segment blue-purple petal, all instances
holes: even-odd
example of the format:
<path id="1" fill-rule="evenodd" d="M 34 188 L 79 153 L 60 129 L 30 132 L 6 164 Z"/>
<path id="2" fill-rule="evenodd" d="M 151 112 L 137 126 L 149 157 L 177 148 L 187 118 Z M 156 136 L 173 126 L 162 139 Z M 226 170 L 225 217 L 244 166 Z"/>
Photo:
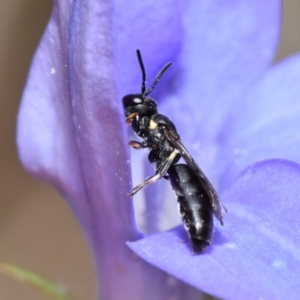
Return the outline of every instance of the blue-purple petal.
<path id="1" fill-rule="evenodd" d="M 174 280 L 168 286 L 169 276 L 140 260 L 126 247 L 125 242 L 139 238 L 133 217 L 132 202 L 127 195 L 130 190 L 130 179 L 128 149 L 125 137 L 125 127 L 120 97 L 117 90 L 116 67 L 114 55 L 115 47 L 111 33 L 113 32 L 112 24 L 113 12 L 110 1 L 78 1 L 71 2 L 55 1 L 50 21 L 35 56 L 23 96 L 18 118 L 17 138 L 19 154 L 23 165 L 30 173 L 55 185 L 65 197 L 74 210 L 83 229 L 90 242 L 95 258 L 95 265 L 98 275 L 101 299 L 165 299 L 178 292 L 184 297 L 186 291 L 193 293 L 183 284 Z"/>
<path id="2" fill-rule="evenodd" d="M 177 0 L 167 0 L 163 1 L 147 0 L 142 1 L 132 0 L 125 1 L 123 0 L 114 0 L 114 6 L 113 23 L 116 49 L 116 58 L 118 74 L 120 96 L 131 93 L 140 93 L 141 87 L 142 76 L 136 53 L 136 49 L 140 49 L 144 62 L 146 68 L 148 85 L 150 85 L 160 68 L 169 61 L 176 61 L 181 49 L 183 41 L 183 23 L 180 13 L 180 8 Z M 157 88 L 161 91 L 167 88 L 162 85 Z"/>
<path id="3" fill-rule="evenodd" d="M 65 196 L 73 208 L 92 245 L 100 280 L 102 297 L 106 299 L 165 299 L 175 295 L 184 298 L 190 291 L 192 299 L 196 294 L 177 282 L 171 280 L 162 272 L 138 259 L 124 245 L 124 241 L 132 241 L 139 238 L 133 217 L 131 201 L 126 195 L 130 188 L 129 164 L 122 113 L 121 96 L 126 93 L 139 92 L 141 76 L 135 53 L 136 48 L 141 48 L 149 78 L 154 77 L 160 67 L 169 60 L 174 60 L 174 69 L 165 76 L 166 84 L 157 88 L 157 95 L 174 94 L 162 108 L 175 122 L 196 159 L 203 162 L 209 173 L 215 175 L 211 168 L 219 150 L 217 143 L 218 133 L 234 101 L 241 99 L 244 92 L 264 74 L 272 59 L 278 36 L 280 13 L 280 2 L 273 0 L 262 3 L 247 1 L 195 1 L 188 2 L 169 0 L 159 4 L 151 0 L 138 4 L 134 1 L 76 1 L 72 2 L 55 2 L 53 14 L 35 58 L 23 98 L 18 120 L 18 143 L 20 156 L 23 164 L 29 172 L 54 184 Z M 192 255 L 186 233 L 180 229 L 147 238 L 130 244 L 144 259 L 193 286 L 223 298 L 278 298 L 282 296 L 292 298 L 300 292 L 296 281 L 299 276 L 299 227 L 297 222 L 299 211 L 300 167 L 292 162 L 275 160 L 261 163 L 250 168 L 222 198 L 230 212 L 226 218 L 224 228 L 217 227 L 213 245 L 201 256 Z M 231 140 L 224 137 L 225 157 L 230 157 Z M 230 125 L 231 132 L 236 132 L 235 125 Z M 192 126 L 189 132 L 185 129 L 187 124 Z"/>
<path id="4" fill-rule="evenodd" d="M 32 174 L 53 184 L 63 191 L 67 194 L 72 196 L 84 194 L 84 188 L 75 138 L 72 121 L 71 109 L 69 101 L 68 76 L 67 46 L 65 42 L 68 38 L 68 27 L 70 14 L 68 13 L 71 8 L 68 4 L 60 7 L 56 4 L 49 22 L 38 49 L 34 57 L 29 75 L 23 95 L 18 115 L 17 132 L 17 141 L 20 160 L 25 168 Z"/>
<path id="5" fill-rule="evenodd" d="M 300 154 L 299 150 L 300 144 L 300 92 L 299 88 L 300 76 L 300 53 L 283 61 L 271 69 L 264 78 L 246 97 L 240 99 L 238 103 L 234 106 L 224 125 L 220 142 L 220 150 L 218 164 L 220 172 L 222 176 L 221 184 L 222 188 L 228 187 L 234 180 L 242 170 L 250 164 L 261 160 L 273 158 L 284 158 L 300 163 Z"/>
<path id="6" fill-rule="evenodd" d="M 300 207 L 300 165 L 286 160 L 269 160 L 257 164 L 247 169 L 234 185 L 223 195 L 223 199 L 229 211 L 225 218 L 225 227 L 217 226 L 212 245 L 203 254 L 194 255 L 191 250 L 188 238 L 182 227 L 177 228 L 169 232 L 153 235 L 133 243 L 129 243 L 129 247 L 137 254 L 150 263 L 186 282 L 213 295 L 226 299 L 297 299 L 300 292 L 299 280 L 300 276 L 300 225 L 299 221 Z"/>
<path id="7" fill-rule="evenodd" d="M 271 64 L 277 44 L 279 35 L 281 15 L 280 10 L 282 3 L 278 0 L 259 1 L 211 0 L 201 1 L 194 0 L 188 2 L 182 1 L 182 12 L 184 23 L 184 36 L 183 47 L 178 61 L 179 67 L 175 71 L 176 77 L 173 81 L 173 89 L 175 93 L 164 103 L 162 109 L 175 123 L 184 142 L 188 147 L 193 155 L 210 177 L 217 177 L 216 170 L 212 170 L 218 150 L 217 139 L 225 117 L 231 109 L 232 104 L 238 99 L 244 97 L 246 91 L 261 77 Z"/>
<path id="8" fill-rule="evenodd" d="M 157 99 L 161 100 L 165 96 L 166 100 L 159 105 L 161 112 L 167 115 L 175 123 L 183 142 L 212 182 L 217 188 L 221 170 L 216 165 L 218 153 L 222 157 L 223 149 L 218 140 L 220 131 L 233 102 L 244 98 L 245 94 L 266 71 L 270 65 L 274 55 L 278 39 L 280 27 L 280 1 L 268 1 L 264 2 L 252 1 L 230 1 L 179 1 L 184 33 L 182 48 L 174 65 L 166 73 L 171 73 L 172 81 L 170 86 L 168 78 L 163 77 L 157 86 L 169 87 L 169 94 L 159 94 Z M 161 206 L 161 196 L 165 198 L 164 190 L 150 186 L 146 192 L 147 200 L 147 209 L 152 212 L 147 219 L 148 227 L 157 228 L 157 224 L 151 221 L 157 222 L 159 211 L 153 212 L 153 208 Z M 175 208 L 173 214 L 178 214 Z"/>

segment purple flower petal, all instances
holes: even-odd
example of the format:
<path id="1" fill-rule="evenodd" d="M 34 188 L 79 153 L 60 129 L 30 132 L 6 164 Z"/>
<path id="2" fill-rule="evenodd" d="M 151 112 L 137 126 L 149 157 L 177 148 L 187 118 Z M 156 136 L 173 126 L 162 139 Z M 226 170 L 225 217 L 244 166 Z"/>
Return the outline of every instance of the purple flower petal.
<path id="1" fill-rule="evenodd" d="M 269 160 L 257 164 L 247 169 L 234 185 L 223 197 L 229 211 L 225 219 L 224 227 L 217 226 L 213 242 L 204 254 L 198 255 L 192 254 L 187 235 L 181 227 L 169 232 L 153 235 L 133 243 L 128 243 L 131 249 L 148 262 L 192 285 L 211 294 L 226 299 L 297 299 L 300 292 L 299 280 L 300 276 L 300 226 L 299 220 L 300 208 L 299 204 L 300 186 L 300 165 L 284 160 Z"/>
<path id="2" fill-rule="evenodd" d="M 115 67 L 112 19 L 115 17 L 109 1 L 78 1 L 71 2 L 56 1 L 50 21 L 34 59 L 19 112 L 17 140 L 20 158 L 24 166 L 30 173 L 55 185 L 67 199 L 75 212 L 91 244 L 101 285 L 101 299 L 166 299 L 176 292 L 184 297 L 185 292 L 196 293 L 185 285 L 173 280 L 173 284 L 168 285 L 169 276 L 136 258 L 126 246 L 124 242 L 140 238 L 133 219 L 132 200 L 127 197 L 130 186 L 128 151 L 125 139 L 125 126 L 120 98 L 117 92 L 117 83 L 115 77 Z"/>
<path id="3" fill-rule="evenodd" d="M 240 1 L 231 0 L 227 1 L 200 1 L 194 0 L 184 5 L 183 11 L 185 40 L 179 61 L 180 65 L 177 78 L 174 82 L 176 93 L 168 102 L 164 103 L 163 110 L 175 123 L 184 141 L 193 155 L 210 177 L 211 169 L 216 159 L 218 134 L 223 125 L 224 118 L 230 110 L 233 102 L 245 96 L 245 90 L 249 89 L 266 71 L 272 61 L 278 40 L 281 14 L 280 12 L 281 2 L 276 0 L 260 1 L 250 1 L 246 0 Z"/>
<path id="4" fill-rule="evenodd" d="M 185 145 L 216 187 L 220 174 L 216 164 L 218 152 L 222 155 L 224 149 L 218 145 L 218 135 L 223 125 L 224 119 L 230 110 L 234 101 L 245 98 L 245 92 L 265 73 L 273 58 L 278 40 L 281 14 L 280 9 L 281 1 L 237 1 L 233 0 L 225 1 L 197 1 L 181 2 L 181 11 L 184 29 L 184 38 L 181 54 L 167 73 L 171 72 L 174 78 L 171 86 L 168 85 L 168 80 L 163 77 L 158 86 L 168 86 L 173 93 L 167 100 L 160 105 L 161 112 L 165 114 L 174 122 Z M 147 219 L 148 228 L 156 228 L 159 211 L 154 210 L 161 205 L 161 195 L 165 195 L 163 190 L 156 187 L 148 187 L 147 212 L 153 213 Z M 144 61 L 148 67 L 148 61 Z M 173 212 L 177 215 L 177 210 Z"/>
<path id="5" fill-rule="evenodd" d="M 157 1 L 153 0 L 146 0 L 142 1 L 132 0 L 124 1 L 116 0 L 114 8 L 114 30 L 116 41 L 116 56 L 118 72 L 120 97 L 130 93 L 140 92 L 140 89 L 142 77 L 135 50 L 140 48 L 147 72 L 148 84 L 151 84 L 159 69 L 169 61 L 176 61 L 181 49 L 183 41 L 183 27 L 178 1 L 174 0 Z M 158 90 L 162 91 L 168 87 L 159 84 Z"/>
<path id="6" fill-rule="evenodd" d="M 300 163 L 300 137 L 299 133 L 300 123 L 300 92 L 299 88 L 300 76 L 300 54 L 291 57 L 285 60 L 274 67 L 267 73 L 265 77 L 251 92 L 248 96 L 238 102 L 232 109 L 232 111 L 225 123 L 220 146 L 221 151 L 218 164 L 222 174 L 222 187 L 224 188 L 230 185 L 241 171 L 248 165 L 261 160 L 273 158 L 283 158 L 295 161 Z"/>
<path id="7" fill-rule="evenodd" d="M 231 104 L 258 78 L 263 74 L 271 60 L 278 33 L 279 1 L 269 1 L 265 3 L 253 3 L 249 1 L 203 2 L 192 1 L 187 4 L 181 1 L 168 0 L 158 5 L 152 0 L 138 5 L 136 1 L 112 3 L 106 0 L 99 2 L 78 0 L 73 2 L 64 3 L 57 1 L 49 24 L 33 63 L 33 67 L 24 93 L 18 121 L 18 143 L 20 156 L 23 164 L 31 173 L 52 183 L 65 195 L 75 212 L 91 243 L 101 284 L 101 296 L 105 299 L 166 299 L 175 294 L 183 299 L 189 291 L 194 298 L 195 293 L 177 282 L 170 281 L 168 276 L 138 259 L 124 245 L 125 241 L 134 241 L 140 237 L 133 218 L 131 201 L 126 195 L 130 189 L 129 166 L 120 98 L 125 92 L 139 92 L 140 70 L 135 57 L 135 48 L 141 48 L 148 73 L 152 77 L 167 60 L 174 60 L 173 72 L 166 75 L 167 85 L 156 90 L 159 95 L 177 90 L 170 117 L 180 121 L 177 126 L 183 128 L 183 122 L 193 120 L 193 126 L 202 130 L 201 137 L 208 167 L 216 156 L 216 135 Z M 161 260 L 167 252 L 173 260 L 163 259 L 183 273 L 175 275 L 187 282 L 211 292 L 216 286 L 216 278 L 224 287 L 224 297 L 231 295 L 229 288 L 241 283 L 237 280 L 250 268 L 250 275 L 237 290 L 242 295 L 266 295 L 264 288 L 258 292 L 249 291 L 249 286 L 256 285 L 255 266 L 266 276 L 266 290 L 270 282 L 266 269 L 263 251 L 267 240 L 268 258 L 272 258 L 271 267 L 285 270 L 292 262 L 292 268 L 297 265 L 297 258 L 289 257 L 296 244 L 285 250 L 280 239 L 275 241 L 262 229 L 266 221 L 276 229 L 276 237 L 293 237 L 296 243 L 295 235 L 279 230 L 275 225 L 279 217 L 271 210 L 271 220 L 262 214 L 261 206 L 255 211 L 255 201 L 268 199 L 267 207 L 275 208 L 268 202 L 283 198 L 292 201 L 287 190 L 273 191 L 283 184 L 297 191 L 299 167 L 287 162 L 271 162 L 254 166 L 250 173 L 255 171 L 260 180 L 246 173 L 223 200 L 241 201 L 232 206 L 226 204 L 232 211 L 225 228 L 216 235 L 215 241 L 220 244 L 201 256 L 191 256 L 190 249 L 184 244 L 171 250 L 172 238 L 164 254 L 160 248 L 151 253 L 152 247 L 143 249 L 157 261 Z M 290 182 L 279 181 L 279 171 L 285 171 L 297 185 L 289 186 Z M 271 173 L 273 177 L 269 189 L 261 190 L 261 180 Z M 206 287 L 195 283 L 203 275 L 207 281 Z M 195 266 L 199 267 L 199 260 L 202 264 L 198 270 L 206 271 L 198 277 Z M 195 141 L 195 135 L 187 134 L 187 141 Z M 235 228 L 242 228 L 247 235 L 241 235 Z M 279 250 L 280 258 L 275 258 L 275 248 Z M 230 242 L 224 241 L 223 232 L 226 237 L 231 237 Z M 181 258 L 189 269 L 181 265 Z M 227 270 L 235 266 L 229 276 Z M 219 264 L 226 266 L 220 271 Z M 191 152 L 199 149 L 197 144 Z M 293 222 L 293 218 L 282 209 Z M 253 231 L 254 223 L 259 226 Z M 119 82 L 115 79 L 118 72 Z M 254 258 L 259 260 L 253 265 Z"/>

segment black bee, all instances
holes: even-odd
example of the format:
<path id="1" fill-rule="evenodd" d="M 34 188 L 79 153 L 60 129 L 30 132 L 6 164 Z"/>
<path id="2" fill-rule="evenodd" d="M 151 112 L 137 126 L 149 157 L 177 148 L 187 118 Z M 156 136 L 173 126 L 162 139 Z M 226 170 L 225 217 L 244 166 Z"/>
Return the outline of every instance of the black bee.
<path id="1" fill-rule="evenodd" d="M 135 187 L 129 195 L 132 196 L 146 186 L 161 178 L 169 179 L 178 198 L 179 206 L 183 221 L 191 239 L 194 252 L 198 253 L 204 250 L 211 242 L 213 230 L 213 213 L 223 226 L 223 212 L 226 211 L 212 185 L 182 143 L 174 125 L 166 116 L 159 114 L 156 102 L 148 96 L 154 89 L 156 85 L 162 76 L 171 65 L 171 63 L 167 63 L 157 75 L 153 83 L 150 88 L 146 89 L 146 74 L 140 51 L 136 51 L 142 74 L 141 94 L 129 94 L 123 97 L 123 102 L 127 125 L 131 124 L 133 130 L 138 136 L 142 138 L 142 142 L 136 141 L 130 141 L 129 145 L 137 149 L 148 148 L 150 152 L 148 158 L 151 163 L 155 163 L 155 174 L 145 179 L 143 183 Z M 187 164 L 176 164 L 182 156 Z"/>

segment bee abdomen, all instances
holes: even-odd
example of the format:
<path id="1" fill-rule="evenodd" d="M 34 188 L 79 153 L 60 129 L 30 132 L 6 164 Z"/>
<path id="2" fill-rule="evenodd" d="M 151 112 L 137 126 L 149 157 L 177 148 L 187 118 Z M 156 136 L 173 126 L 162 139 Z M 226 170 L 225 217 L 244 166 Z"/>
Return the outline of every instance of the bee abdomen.
<path id="1" fill-rule="evenodd" d="M 178 198 L 179 208 L 185 227 L 189 234 L 194 252 L 198 253 L 204 250 L 211 242 L 213 231 L 213 212 L 211 200 L 201 185 L 196 174 L 194 172 L 188 165 L 182 164 L 178 164 L 170 167 L 168 172 L 171 184 Z"/>

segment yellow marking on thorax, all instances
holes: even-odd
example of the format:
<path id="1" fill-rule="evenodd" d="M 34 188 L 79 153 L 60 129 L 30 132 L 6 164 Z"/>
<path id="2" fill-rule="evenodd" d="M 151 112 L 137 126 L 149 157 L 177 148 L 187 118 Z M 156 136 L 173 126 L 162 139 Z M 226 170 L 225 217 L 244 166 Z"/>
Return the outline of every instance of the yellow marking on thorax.
<path id="1" fill-rule="evenodd" d="M 158 124 L 159 123 L 157 123 L 151 119 L 149 125 L 149 129 L 153 130 L 157 128 Z"/>

